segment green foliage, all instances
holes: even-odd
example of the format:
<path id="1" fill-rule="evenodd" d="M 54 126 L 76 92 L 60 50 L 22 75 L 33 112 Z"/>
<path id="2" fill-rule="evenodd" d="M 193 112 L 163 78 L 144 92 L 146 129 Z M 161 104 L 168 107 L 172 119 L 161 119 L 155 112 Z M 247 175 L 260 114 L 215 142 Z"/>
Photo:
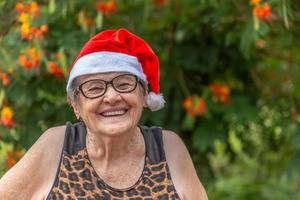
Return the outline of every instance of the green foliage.
<path id="1" fill-rule="evenodd" d="M 170 129 L 181 135 L 190 152 L 200 178 L 207 189 L 210 199 L 300 199 L 299 186 L 300 143 L 299 132 L 300 73 L 299 4 L 288 0 L 277 1 L 273 0 L 261 1 L 261 6 L 268 2 L 271 7 L 271 14 L 264 20 L 253 15 L 255 6 L 246 1 L 188 0 L 167 0 L 161 5 L 152 0 L 116 1 L 117 11 L 107 13 L 97 10 L 97 2 L 92 0 L 46 1 L 37 1 L 40 11 L 38 15 L 30 14 L 30 27 L 40 28 L 46 23 L 49 30 L 40 37 L 23 38 L 21 29 L 20 14 L 15 9 L 17 1 L 0 1 L 0 112 L 7 106 L 12 109 L 14 125 L 7 126 L 1 121 L 0 128 L 0 175 L 7 170 L 8 152 L 27 150 L 47 128 L 76 120 L 66 100 L 65 85 L 68 71 L 81 47 L 89 38 L 101 30 L 124 27 L 148 41 L 160 58 L 161 88 L 167 103 L 163 110 L 156 112 L 144 111 L 141 123 L 148 125 L 155 125 Z M 31 49 L 35 49 L 34 57 L 39 60 L 37 66 L 30 69 L 20 62 L 20 56 L 28 53 Z M 55 62 L 62 75 L 49 71 L 49 62 Z M 193 95 L 206 103 L 202 104 L 198 101 L 191 104 L 186 100 Z M 9 77 L 10 83 L 5 85 L 3 81 L 4 74 Z M 22 1 L 24 5 L 31 5 L 32 1 Z"/>
<path id="2" fill-rule="evenodd" d="M 215 177 L 215 184 L 208 188 L 212 199 L 299 199 L 299 184 L 300 186 L 299 177 L 300 173 L 296 169 L 300 168 L 300 162 L 295 160 L 295 152 L 299 152 L 300 147 L 299 143 L 292 142 L 300 139 L 299 134 L 295 131 L 300 125 L 300 117 L 291 122 L 291 117 L 289 112 L 290 106 L 283 102 L 271 106 L 264 103 L 259 104 L 259 113 L 255 119 L 243 124 L 237 123 L 230 123 L 229 136 L 226 142 L 218 140 L 215 143 L 215 149 L 213 153 L 209 153 L 208 157 Z"/>

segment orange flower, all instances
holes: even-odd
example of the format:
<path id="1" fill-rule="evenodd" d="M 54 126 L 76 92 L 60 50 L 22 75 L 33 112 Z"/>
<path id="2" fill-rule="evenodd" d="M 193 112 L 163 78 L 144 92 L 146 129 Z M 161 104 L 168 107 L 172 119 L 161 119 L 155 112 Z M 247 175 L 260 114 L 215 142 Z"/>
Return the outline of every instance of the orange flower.
<path id="1" fill-rule="evenodd" d="M 23 23 L 20 28 L 21 36 L 21 38 L 27 40 L 31 40 L 32 38 L 32 36 L 30 34 L 30 25 L 27 23 Z"/>
<path id="2" fill-rule="evenodd" d="M 166 4 L 166 0 L 153 0 L 153 3 L 157 6 L 164 6 Z"/>
<path id="3" fill-rule="evenodd" d="M 42 34 L 41 30 L 40 30 L 36 27 L 32 27 L 30 31 L 34 38 L 41 38 L 42 36 Z"/>
<path id="4" fill-rule="evenodd" d="M 48 31 L 48 26 L 46 25 L 42 25 L 40 29 L 36 27 L 30 27 L 30 25 L 26 23 L 25 23 L 21 25 L 21 29 L 20 30 L 22 39 L 28 40 L 32 40 L 34 38 L 42 38 Z"/>
<path id="5" fill-rule="evenodd" d="M 252 5 L 256 5 L 255 6 L 260 4 L 261 0 L 251 0 L 248 2 Z"/>
<path id="6" fill-rule="evenodd" d="M 104 0 L 102 0 L 96 4 L 96 6 L 97 10 L 101 12 L 105 15 L 109 15 L 108 14 L 116 12 L 117 8 L 117 4 L 115 0 L 111 0 L 104 2 L 102 1 Z"/>
<path id="7" fill-rule="evenodd" d="M 54 56 L 55 59 L 59 60 L 61 57 L 60 53 L 55 53 Z"/>
<path id="8" fill-rule="evenodd" d="M 0 81 L 2 81 L 2 83 L 4 86 L 8 86 L 10 83 L 10 79 L 8 75 L 8 74 L 5 73 L 0 71 Z"/>
<path id="9" fill-rule="evenodd" d="M 41 38 L 41 36 L 48 31 L 48 27 L 43 25 L 39 30 L 37 27 L 31 27 L 32 19 L 33 21 L 34 17 L 39 15 L 40 9 L 38 4 L 34 1 L 32 1 L 29 6 L 22 3 L 17 3 L 15 7 L 16 11 L 19 13 L 18 20 L 21 24 L 20 23 L 20 28 L 21 38 L 25 40 L 31 40 L 34 38 Z"/>
<path id="10" fill-rule="evenodd" d="M 6 164 L 8 168 L 10 168 L 14 166 L 17 162 L 19 160 L 23 157 L 24 153 L 21 151 L 11 151 L 7 152 L 7 159 Z"/>
<path id="11" fill-rule="evenodd" d="M 231 91 L 229 87 L 226 85 L 221 85 L 217 83 L 214 83 L 210 85 L 210 88 L 213 94 L 213 100 L 218 102 L 218 101 L 225 104 L 226 103 L 228 103 L 230 99 L 230 95 Z"/>
<path id="12" fill-rule="evenodd" d="M 31 5 L 25 5 L 22 3 L 18 2 L 15 7 L 15 10 L 19 13 L 23 14 L 27 13 L 31 15 L 32 16 L 38 16 L 40 11 L 40 8 L 38 4 L 34 1 L 33 1 L 29 4 Z"/>
<path id="13" fill-rule="evenodd" d="M 78 17 L 78 23 L 85 28 L 88 28 L 92 26 L 94 22 L 92 18 L 90 16 L 88 12 L 84 11 L 80 11 Z"/>
<path id="14" fill-rule="evenodd" d="M 13 167 L 16 163 L 17 161 L 16 160 L 12 158 L 8 158 L 6 162 L 7 167 L 9 168 Z"/>
<path id="15" fill-rule="evenodd" d="M 25 55 L 21 54 L 19 57 L 19 64 L 26 69 L 30 69 L 31 67 L 32 66 L 28 66 L 29 60 Z"/>
<path id="16" fill-rule="evenodd" d="M 204 99 L 200 98 L 199 98 L 197 103 L 196 104 L 194 111 L 194 114 L 197 115 L 204 115 L 206 112 L 206 104 Z"/>
<path id="17" fill-rule="evenodd" d="M 9 128 L 13 127 L 14 123 L 13 117 L 13 113 L 12 109 L 8 106 L 4 106 L 1 111 L 1 116 L 0 121 L 2 125 L 8 128 Z"/>
<path id="18" fill-rule="evenodd" d="M 59 65 L 54 62 L 50 61 L 47 64 L 47 69 L 50 74 L 52 74 L 58 78 L 64 78 L 64 74 L 62 70 L 59 66 Z"/>
<path id="19" fill-rule="evenodd" d="M 8 75 L 7 74 L 3 76 L 2 79 L 2 83 L 4 86 L 8 86 L 10 83 L 10 79 Z"/>
<path id="20" fill-rule="evenodd" d="M 29 24 L 30 20 L 30 16 L 26 13 L 22 12 L 18 18 L 18 20 L 19 22 Z"/>
<path id="21" fill-rule="evenodd" d="M 32 38 L 30 27 L 30 18 L 28 14 L 26 13 L 21 13 L 18 19 L 18 20 L 21 24 L 20 29 L 21 34 L 21 38 L 25 40 L 31 40 Z"/>
<path id="22" fill-rule="evenodd" d="M 254 7 L 253 11 L 253 15 L 259 19 L 261 20 L 265 20 L 269 18 L 271 14 L 271 6 L 267 3 L 263 4 L 265 5 L 258 5 Z"/>
<path id="23" fill-rule="evenodd" d="M 15 7 L 15 10 L 20 13 L 23 12 L 27 11 L 26 10 L 26 8 L 24 4 L 19 2 L 18 2 Z"/>
<path id="24" fill-rule="evenodd" d="M 39 64 L 40 56 L 41 56 L 40 53 L 36 50 L 37 49 L 33 47 L 28 49 L 28 54 L 30 58 L 34 61 L 34 63 L 38 62 Z"/>
<path id="25" fill-rule="evenodd" d="M 183 107 L 187 110 L 191 109 L 193 106 L 193 99 L 192 98 L 194 97 L 190 96 L 188 97 L 186 97 L 183 102 Z"/>
<path id="26" fill-rule="evenodd" d="M 28 11 L 31 15 L 36 16 L 40 15 L 39 14 L 40 9 L 38 4 L 34 1 L 32 2 L 31 3 L 28 7 Z"/>
<path id="27" fill-rule="evenodd" d="M 48 32 L 48 25 L 47 24 L 43 24 L 40 28 L 40 31 L 45 34 L 46 33 Z"/>
<path id="28" fill-rule="evenodd" d="M 40 64 L 40 61 L 41 53 L 40 53 L 34 48 L 29 48 L 28 50 L 27 48 L 26 54 L 21 54 L 19 57 L 19 63 L 23 68 L 27 69 L 38 68 Z"/>
<path id="29" fill-rule="evenodd" d="M 187 113 L 192 116 L 203 115 L 206 113 L 206 106 L 205 101 L 204 99 L 197 96 L 190 96 L 186 98 L 185 98 L 183 102 L 183 106 Z"/>

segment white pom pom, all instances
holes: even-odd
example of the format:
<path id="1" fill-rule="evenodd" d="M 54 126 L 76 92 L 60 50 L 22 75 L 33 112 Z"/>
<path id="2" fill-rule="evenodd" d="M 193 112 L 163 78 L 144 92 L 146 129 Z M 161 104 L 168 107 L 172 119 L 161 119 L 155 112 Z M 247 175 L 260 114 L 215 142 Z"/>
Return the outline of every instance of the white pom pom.
<path id="1" fill-rule="evenodd" d="M 148 107 L 151 111 L 156 111 L 164 107 L 165 101 L 162 94 L 156 94 L 153 92 L 149 92 L 146 98 L 146 102 Z"/>

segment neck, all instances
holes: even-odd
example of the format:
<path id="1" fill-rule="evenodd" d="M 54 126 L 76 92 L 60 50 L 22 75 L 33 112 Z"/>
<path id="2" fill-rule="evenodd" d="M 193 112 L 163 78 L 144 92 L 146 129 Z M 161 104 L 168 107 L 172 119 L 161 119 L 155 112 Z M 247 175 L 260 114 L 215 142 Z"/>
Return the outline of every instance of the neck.
<path id="1" fill-rule="evenodd" d="M 144 156 L 145 152 L 143 138 L 138 127 L 133 128 L 133 129 L 126 132 L 122 133 L 117 136 L 113 136 L 94 133 L 90 133 L 90 131 L 87 131 L 87 138 L 86 147 L 89 154 L 90 159 L 93 160 L 96 164 L 101 163 L 102 169 L 107 169 L 112 166 L 118 166 L 118 163 L 123 161 L 124 159 L 128 159 L 128 157 L 132 158 L 136 158 Z"/>

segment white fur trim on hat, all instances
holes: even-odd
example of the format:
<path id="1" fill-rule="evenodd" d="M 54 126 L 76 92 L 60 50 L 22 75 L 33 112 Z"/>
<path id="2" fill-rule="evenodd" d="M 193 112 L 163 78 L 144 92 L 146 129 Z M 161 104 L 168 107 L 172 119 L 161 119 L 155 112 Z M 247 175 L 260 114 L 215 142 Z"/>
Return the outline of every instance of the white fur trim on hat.
<path id="1" fill-rule="evenodd" d="M 99 73 L 112 72 L 128 72 L 133 74 L 137 76 L 147 84 L 148 84 L 147 80 L 140 63 L 136 57 L 127 54 L 112 52 L 102 51 L 100 52 L 96 52 L 88 54 L 78 59 L 71 70 L 66 89 L 68 91 L 73 80 L 77 77 L 82 75 Z"/>
<path id="2" fill-rule="evenodd" d="M 165 101 L 162 94 L 156 94 L 153 92 L 149 92 L 146 98 L 146 103 L 148 107 L 151 111 L 155 111 L 159 110 L 164 107 Z"/>

